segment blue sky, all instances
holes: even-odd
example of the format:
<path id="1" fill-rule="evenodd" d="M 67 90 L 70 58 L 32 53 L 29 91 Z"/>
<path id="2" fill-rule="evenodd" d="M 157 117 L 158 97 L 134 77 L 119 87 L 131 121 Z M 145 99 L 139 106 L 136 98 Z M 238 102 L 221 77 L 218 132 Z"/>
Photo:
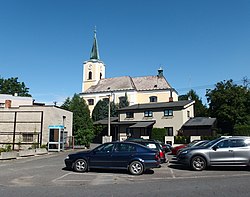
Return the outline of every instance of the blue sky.
<path id="1" fill-rule="evenodd" d="M 93 36 L 94 27 L 97 26 L 97 36 L 101 60 L 106 64 L 106 77 L 127 76 L 139 76 L 156 75 L 159 67 L 163 67 L 165 77 L 174 88 L 181 94 L 186 94 L 192 87 L 203 100 L 207 88 L 214 88 L 214 84 L 223 80 L 231 79 L 240 84 L 243 77 L 250 77 L 250 0 L 244 0 L 125 0 L 35 0 L 0 0 L 0 76 L 4 78 L 16 77 L 30 88 L 30 92 L 36 101 L 51 104 L 55 101 L 60 103 L 75 93 L 81 92 L 82 78 L 82 63 L 90 58 L 90 53 L 93 41 Z"/>

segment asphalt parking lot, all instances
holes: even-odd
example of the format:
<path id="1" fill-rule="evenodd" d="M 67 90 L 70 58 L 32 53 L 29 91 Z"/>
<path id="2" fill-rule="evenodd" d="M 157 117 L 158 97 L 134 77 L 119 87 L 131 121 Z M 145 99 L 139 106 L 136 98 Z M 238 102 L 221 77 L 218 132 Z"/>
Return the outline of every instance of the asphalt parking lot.
<path id="1" fill-rule="evenodd" d="M 91 186 L 110 184 L 129 184 L 137 182 L 150 182 L 170 180 L 201 179 L 211 178 L 242 177 L 250 177 L 250 172 L 248 168 L 242 167 L 215 167 L 202 171 L 193 171 L 186 167 L 170 161 L 172 156 L 168 156 L 170 162 L 162 164 L 161 168 L 158 168 L 148 171 L 142 175 L 136 176 L 131 175 L 125 170 L 92 170 L 86 173 L 78 173 L 64 169 L 64 159 L 69 152 L 62 152 L 60 153 L 56 153 L 40 156 L 18 159 L 19 160 L 0 161 L 0 185 L 5 186 L 20 186 L 51 185 L 62 186 L 93 185 Z"/>

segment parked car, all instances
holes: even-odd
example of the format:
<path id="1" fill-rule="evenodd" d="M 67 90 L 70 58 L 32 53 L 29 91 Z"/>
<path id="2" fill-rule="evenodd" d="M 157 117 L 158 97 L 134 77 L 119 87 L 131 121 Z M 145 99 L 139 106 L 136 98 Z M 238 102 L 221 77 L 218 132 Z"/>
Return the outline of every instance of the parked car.
<path id="1" fill-rule="evenodd" d="M 205 169 L 209 166 L 222 165 L 228 165 L 232 166 L 233 165 L 248 166 L 250 159 L 250 137 L 240 136 L 242 137 L 224 137 L 218 138 L 210 142 L 203 146 L 188 148 L 190 149 L 183 150 L 178 154 L 177 159 L 178 162 L 189 166 L 194 170 L 200 171 Z"/>
<path id="2" fill-rule="evenodd" d="M 177 155 L 180 150 L 185 148 L 188 147 L 197 146 L 201 143 L 204 143 L 200 141 L 203 141 L 201 140 L 194 140 L 188 144 L 184 144 L 177 146 L 173 147 L 172 149 L 172 153 L 173 155 Z"/>
<path id="3" fill-rule="evenodd" d="M 142 174 L 146 170 L 152 168 L 156 168 L 160 166 L 160 160 L 158 151 L 156 151 L 139 144 L 130 142 L 109 142 L 111 143 L 106 143 L 99 146 L 92 150 L 88 151 L 84 151 L 73 154 L 69 154 L 65 159 L 65 163 L 66 167 L 73 170 L 77 172 L 85 172 L 93 168 L 119 169 L 127 169 L 130 173 L 134 175 L 138 175 Z"/>
<path id="4" fill-rule="evenodd" d="M 194 141 L 190 143 L 185 147 L 178 150 L 176 155 L 177 155 L 183 150 L 185 150 L 192 147 L 203 146 L 209 142 L 209 140 L 196 140 L 198 141 Z"/>
<path id="5" fill-rule="evenodd" d="M 129 138 L 128 137 L 129 141 L 137 143 L 145 146 L 153 150 L 155 150 L 159 152 L 160 159 L 161 163 L 167 162 L 168 161 L 166 155 L 165 156 L 165 151 L 162 147 L 160 142 L 156 140 L 145 139 L 139 138 L 140 139 L 135 138 L 133 139 Z"/>

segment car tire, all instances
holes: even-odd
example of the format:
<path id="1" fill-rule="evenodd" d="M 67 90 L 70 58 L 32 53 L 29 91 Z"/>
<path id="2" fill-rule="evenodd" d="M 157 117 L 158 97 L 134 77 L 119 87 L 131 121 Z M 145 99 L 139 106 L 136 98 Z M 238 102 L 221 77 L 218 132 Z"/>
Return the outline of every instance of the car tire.
<path id="1" fill-rule="evenodd" d="M 205 169 L 207 165 L 206 163 L 207 163 L 204 157 L 200 156 L 196 156 L 194 157 L 193 157 L 191 161 L 191 165 L 192 169 L 197 171 L 201 171 Z"/>
<path id="2" fill-rule="evenodd" d="M 87 161 L 84 159 L 77 159 L 75 162 L 73 167 L 74 171 L 79 172 L 86 172 L 88 167 Z"/>
<path id="3" fill-rule="evenodd" d="M 129 168 L 129 172 L 133 175 L 140 175 L 144 172 L 144 168 L 143 164 L 139 161 L 134 161 L 130 163 Z"/>

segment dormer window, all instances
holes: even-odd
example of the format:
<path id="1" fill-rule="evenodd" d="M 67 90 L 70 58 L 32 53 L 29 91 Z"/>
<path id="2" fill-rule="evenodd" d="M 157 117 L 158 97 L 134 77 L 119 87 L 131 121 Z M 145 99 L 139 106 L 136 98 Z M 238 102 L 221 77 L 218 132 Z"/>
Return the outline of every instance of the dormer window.
<path id="1" fill-rule="evenodd" d="M 134 113 L 132 112 L 126 112 L 126 118 L 134 118 Z"/>
<path id="2" fill-rule="evenodd" d="M 153 117 L 153 112 L 150 110 L 146 111 L 144 111 L 144 117 Z"/>
<path id="3" fill-rule="evenodd" d="M 173 110 L 171 109 L 166 109 L 168 110 L 164 110 L 164 116 L 173 116 Z"/>
<path id="4" fill-rule="evenodd" d="M 157 97 L 156 96 L 153 96 L 149 97 L 150 102 L 157 102 Z"/>
<path id="5" fill-rule="evenodd" d="M 88 79 L 91 80 L 92 78 L 92 72 L 90 70 L 88 74 Z"/>

